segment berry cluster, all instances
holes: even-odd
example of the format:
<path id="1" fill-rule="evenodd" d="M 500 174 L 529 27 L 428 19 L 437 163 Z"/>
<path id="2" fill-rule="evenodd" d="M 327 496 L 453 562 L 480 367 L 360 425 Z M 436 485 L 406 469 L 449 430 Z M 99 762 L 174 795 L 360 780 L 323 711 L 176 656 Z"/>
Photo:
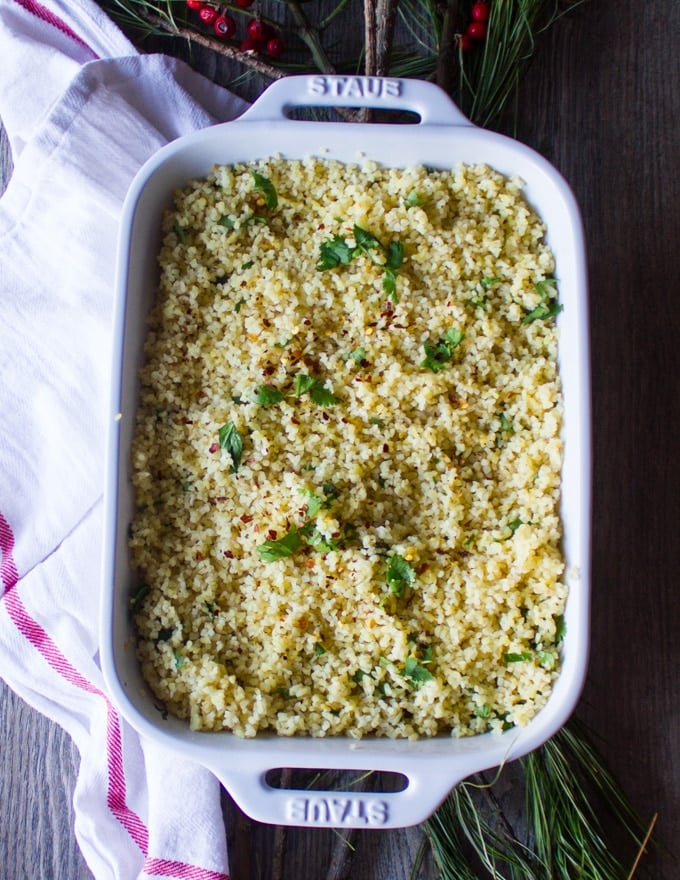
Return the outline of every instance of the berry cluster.
<path id="1" fill-rule="evenodd" d="M 270 25 L 256 17 L 249 20 L 246 27 L 246 36 L 241 39 L 239 47 L 242 52 L 255 53 L 264 52 L 272 58 L 280 57 L 285 47 L 282 39 Z M 237 32 L 236 20 L 217 5 L 199 0 L 186 0 L 188 8 L 197 12 L 199 18 L 203 24 L 212 27 L 217 38 L 226 40 L 234 38 Z M 244 9 L 250 7 L 255 0 L 235 0 L 236 5 Z"/>
<path id="2" fill-rule="evenodd" d="M 481 41 L 486 37 L 489 17 L 490 17 L 490 4 L 485 0 L 475 0 L 472 6 L 470 14 L 470 20 L 464 32 L 458 36 L 458 45 L 462 51 L 467 51 L 473 48 L 475 44 Z"/>

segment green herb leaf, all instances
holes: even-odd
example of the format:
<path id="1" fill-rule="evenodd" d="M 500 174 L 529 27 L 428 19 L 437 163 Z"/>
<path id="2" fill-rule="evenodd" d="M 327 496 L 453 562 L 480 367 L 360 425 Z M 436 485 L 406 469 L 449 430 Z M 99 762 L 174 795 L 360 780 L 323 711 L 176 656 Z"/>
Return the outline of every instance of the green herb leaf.
<path id="1" fill-rule="evenodd" d="M 235 222 L 230 216 L 225 214 L 217 221 L 217 225 L 221 226 L 229 230 L 233 230 L 235 227 Z"/>
<path id="2" fill-rule="evenodd" d="M 315 646 L 314 651 L 315 657 L 319 657 L 328 652 L 327 651 L 323 644 L 319 642 Z"/>
<path id="3" fill-rule="evenodd" d="M 232 460 L 231 473 L 236 473 L 240 466 L 243 448 L 243 444 L 242 439 L 234 423 L 230 421 L 219 428 L 218 436 L 220 448 L 226 450 L 230 455 Z"/>
<path id="4" fill-rule="evenodd" d="M 545 650 L 540 650 L 536 652 L 536 658 L 539 664 L 546 669 L 550 670 L 554 669 L 557 664 L 557 655 L 555 651 Z"/>
<path id="5" fill-rule="evenodd" d="M 544 320 L 554 317 L 563 310 L 563 306 L 556 301 L 556 278 L 549 277 L 533 284 L 542 301 L 535 308 L 526 314 L 522 320 L 522 324 L 528 324 L 536 320 Z"/>
<path id="6" fill-rule="evenodd" d="M 405 662 L 402 672 L 402 676 L 411 680 L 417 686 L 433 679 L 432 673 L 415 657 L 408 657 Z"/>
<path id="7" fill-rule="evenodd" d="M 173 652 L 175 663 L 175 667 L 177 670 L 181 669 L 184 664 L 185 664 L 186 660 L 176 649 Z"/>
<path id="8" fill-rule="evenodd" d="M 434 344 L 427 340 L 423 345 L 426 357 L 421 363 L 421 367 L 428 369 L 436 373 L 440 371 L 446 367 L 452 359 L 455 349 L 461 344 L 465 337 L 463 333 L 457 328 L 451 328 Z"/>
<path id="9" fill-rule="evenodd" d="M 355 224 L 353 228 L 353 233 L 357 248 L 366 253 L 370 250 L 383 247 L 377 237 L 367 230 Z"/>
<path id="10" fill-rule="evenodd" d="M 421 206 L 422 202 L 416 190 L 412 190 L 404 199 L 404 204 L 407 209 Z"/>
<path id="11" fill-rule="evenodd" d="M 366 356 L 366 351 L 365 347 L 361 346 L 349 353 L 346 359 L 353 360 L 356 364 L 361 364 L 365 360 Z"/>
<path id="12" fill-rule="evenodd" d="M 402 266 L 404 258 L 404 246 L 400 241 L 397 240 L 390 242 L 386 252 L 386 261 L 385 266 L 390 269 L 396 271 Z"/>
<path id="13" fill-rule="evenodd" d="M 181 244 L 186 244 L 186 236 L 185 229 L 176 221 L 174 225 L 174 231 L 178 239 Z"/>
<path id="14" fill-rule="evenodd" d="M 130 609 L 133 614 L 136 613 L 144 599 L 150 592 L 150 586 L 146 583 L 141 583 L 132 595 L 130 599 Z"/>
<path id="15" fill-rule="evenodd" d="M 297 398 L 311 389 L 315 383 L 316 380 L 311 376 L 304 374 L 300 374 L 296 377 L 295 382 L 294 393 Z"/>
<path id="16" fill-rule="evenodd" d="M 566 634 L 566 623 L 563 615 L 559 615 L 554 617 L 556 629 L 556 634 L 555 638 L 556 644 L 559 644 L 564 638 Z"/>
<path id="17" fill-rule="evenodd" d="M 258 385 L 252 395 L 252 401 L 262 406 L 270 406 L 280 402 L 284 399 L 284 393 L 271 384 Z"/>
<path id="18" fill-rule="evenodd" d="M 507 653 L 503 654 L 503 658 L 504 662 L 509 663 L 513 663 L 532 660 L 534 655 L 530 652 L 522 652 L 520 653 Z"/>
<path id="19" fill-rule="evenodd" d="M 325 406 L 332 406 L 339 402 L 339 399 L 330 392 L 323 384 L 320 380 L 316 380 L 310 389 L 310 397 L 316 405 Z"/>
<path id="20" fill-rule="evenodd" d="M 276 190 L 270 179 L 260 173 L 253 171 L 252 174 L 254 182 L 253 190 L 263 192 L 265 199 L 265 203 L 269 209 L 276 209 L 278 205 L 278 198 Z"/>
<path id="21" fill-rule="evenodd" d="M 316 267 L 318 271 L 323 271 L 331 269 L 341 265 L 348 265 L 351 261 L 354 255 L 354 249 L 350 248 L 343 236 L 336 234 L 333 238 L 328 241 L 322 243 L 320 247 L 320 257 Z"/>
<path id="22" fill-rule="evenodd" d="M 298 529 L 294 527 L 282 538 L 278 540 L 269 540 L 258 546 L 257 549 L 258 554 L 263 562 L 271 562 L 292 556 L 298 550 L 303 546 L 303 540 Z"/>
<path id="23" fill-rule="evenodd" d="M 416 578 L 416 573 L 412 566 L 401 555 L 395 554 L 388 557 L 387 562 L 386 581 L 392 594 L 399 598 L 403 595 L 407 587 L 412 585 Z"/>
<path id="24" fill-rule="evenodd" d="M 310 376 L 305 374 L 299 374 L 295 380 L 294 393 L 296 397 L 300 397 L 305 393 L 309 393 L 310 399 L 318 405 L 325 406 L 330 406 L 339 402 L 337 398 L 326 388 L 322 380 Z"/>

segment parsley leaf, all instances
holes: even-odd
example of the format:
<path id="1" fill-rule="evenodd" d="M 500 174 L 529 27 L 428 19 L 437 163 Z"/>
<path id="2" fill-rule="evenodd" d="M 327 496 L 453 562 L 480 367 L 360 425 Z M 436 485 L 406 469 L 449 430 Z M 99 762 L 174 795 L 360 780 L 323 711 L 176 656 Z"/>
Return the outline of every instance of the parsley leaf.
<path id="1" fill-rule="evenodd" d="M 433 679 L 432 673 L 415 657 L 411 656 L 406 659 L 402 672 L 402 676 L 411 680 L 411 682 L 417 686 Z"/>
<path id="2" fill-rule="evenodd" d="M 254 171 L 252 174 L 254 182 L 253 190 L 262 192 L 264 196 L 267 207 L 271 209 L 276 209 L 278 205 L 278 198 L 276 190 L 270 179 L 263 175 Z"/>
<path id="3" fill-rule="evenodd" d="M 234 423 L 230 421 L 219 428 L 218 436 L 220 448 L 226 450 L 230 455 L 232 460 L 231 473 L 237 472 L 241 462 L 243 447 L 242 439 Z"/>
<path id="4" fill-rule="evenodd" d="M 522 652 L 520 653 L 507 653 L 503 654 L 503 658 L 504 662 L 509 663 L 513 663 L 532 660 L 534 655 L 530 652 Z"/>
<path id="5" fill-rule="evenodd" d="M 426 357 L 421 363 L 421 367 L 428 369 L 436 373 L 444 369 L 451 360 L 455 350 L 462 342 L 465 338 L 463 333 L 457 328 L 450 328 L 435 344 L 427 340 L 423 345 Z"/>
<path id="6" fill-rule="evenodd" d="M 536 320 L 542 320 L 554 317 L 563 310 L 563 306 L 557 302 L 556 295 L 556 279 L 551 276 L 533 284 L 540 297 L 541 301 L 534 309 L 526 313 L 522 321 L 523 324 L 528 324 Z"/>
<path id="7" fill-rule="evenodd" d="M 404 595 L 406 588 L 414 583 L 416 576 L 416 572 L 403 556 L 395 554 L 388 557 L 387 562 L 386 581 L 392 594 L 398 598 Z"/>
<path id="8" fill-rule="evenodd" d="M 303 544 L 303 540 L 298 529 L 294 527 L 280 539 L 276 540 L 269 540 L 258 546 L 257 551 L 261 559 L 265 562 L 271 562 L 292 556 Z"/>
<path id="9" fill-rule="evenodd" d="M 318 271 L 323 271 L 334 268 L 340 265 L 348 265 L 354 257 L 354 249 L 350 248 L 343 236 L 336 234 L 333 238 L 328 241 L 322 243 L 320 247 L 320 257 L 316 267 Z"/>
<path id="10" fill-rule="evenodd" d="M 329 391 L 325 386 L 322 380 L 305 374 L 299 374 L 295 380 L 294 395 L 299 398 L 305 393 L 309 393 L 310 399 L 319 406 L 330 406 L 338 403 L 338 398 Z"/>
<path id="11" fill-rule="evenodd" d="M 353 233 L 356 243 L 357 248 L 365 253 L 372 249 L 381 248 L 383 247 L 377 237 L 370 232 L 355 224 L 353 228 Z"/>
<path id="12" fill-rule="evenodd" d="M 421 206 L 422 202 L 416 190 L 412 190 L 404 199 L 404 204 L 407 209 Z"/>
<path id="13" fill-rule="evenodd" d="M 251 396 L 252 401 L 262 406 L 270 406 L 280 402 L 285 396 L 282 391 L 269 383 L 264 385 L 258 385 Z"/>

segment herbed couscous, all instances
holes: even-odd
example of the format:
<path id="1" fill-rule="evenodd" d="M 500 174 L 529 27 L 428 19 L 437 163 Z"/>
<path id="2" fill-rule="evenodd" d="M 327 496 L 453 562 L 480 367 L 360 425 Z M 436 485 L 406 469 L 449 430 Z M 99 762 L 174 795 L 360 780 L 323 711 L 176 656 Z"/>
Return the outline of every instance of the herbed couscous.
<path id="1" fill-rule="evenodd" d="M 246 738 L 264 730 L 282 734 L 417 737 L 447 733 L 458 737 L 525 724 L 544 705 L 558 671 L 565 591 L 559 511 L 562 409 L 557 361 L 557 288 L 543 224 L 524 200 L 521 183 L 484 166 L 388 169 L 369 162 L 273 159 L 214 168 L 207 178 L 187 183 L 164 216 L 160 291 L 150 322 L 133 454 L 136 514 L 130 530 L 131 553 L 140 580 L 131 601 L 143 673 L 155 697 L 196 729 L 229 730 Z"/>

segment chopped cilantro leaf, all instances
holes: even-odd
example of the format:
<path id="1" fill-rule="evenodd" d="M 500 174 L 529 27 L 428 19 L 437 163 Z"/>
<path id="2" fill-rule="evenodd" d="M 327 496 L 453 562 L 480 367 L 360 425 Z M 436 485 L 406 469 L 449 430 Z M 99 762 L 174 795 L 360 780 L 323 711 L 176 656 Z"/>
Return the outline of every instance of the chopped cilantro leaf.
<path id="1" fill-rule="evenodd" d="M 348 265 L 351 261 L 354 255 L 354 249 L 350 248 L 343 236 L 336 234 L 333 238 L 328 241 L 322 243 L 320 247 L 320 256 L 317 266 L 317 270 L 322 271 L 334 268 L 341 265 Z"/>
<path id="2" fill-rule="evenodd" d="M 402 672 L 402 676 L 411 680 L 411 682 L 417 686 L 433 679 L 432 673 L 415 657 L 411 656 L 406 659 Z"/>
<path id="3" fill-rule="evenodd" d="M 253 187 L 255 191 L 259 191 L 263 193 L 267 207 L 271 209 L 276 209 L 278 205 L 278 198 L 276 190 L 270 179 L 263 175 L 254 171 L 252 174 L 254 182 Z"/>
<path id="4" fill-rule="evenodd" d="M 416 576 L 415 571 L 402 555 L 395 554 L 388 557 L 387 562 L 386 581 L 392 594 L 399 598 L 403 595 L 407 587 L 414 583 Z"/>
<path id="5" fill-rule="evenodd" d="M 426 357 L 421 363 L 421 366 L 436 373 L 444 369 L 453 357 L 454 352 L 464 339 L 464 334 L 457 328 L 450 328 L 435 344 L 427 340 L 423 345 Z"/>
<path id="6" fill-rule="evenodd" d="M 503 654 L 503 658 L 504 662 L 509 663 L 514 663 L 519 662 L 532 660 L 534 655 L 530 652 L 512 653 L 513 652 Z"/>
<path id="7" fill-rule="evenodd" d="M 220 448 L 226 450 L 232 458 L 231 474 L 237 472 L 241 462 L 243 447 L 242 439 L 234 423 L 230 421 L 219 428 L 218 436 Z"/>
<path id="8" fill-rule="evenodd" d="M 225 214 L 217 221 L 217 225 L 221 226 L 229 230 L 233 230 L 235 227 L 235 222 L 230 216 Z"/>
<path id="9" fill-rule="evenodd" d="M 422 202 L 416 190 L 412 190 L 404 199 L 404 204 L 407 209 L 421 206 Z"/>
<path id="10" fill-rule="evenodd" d="M 252 395 L 252 401 L 262 406 L 270 406 L 280 402 L 285 396 L 282 391 L 269 383 L 264 385 L 258 385 Z"/>
<path id="11" fill-rule="evenodd" d="M 292 556 L 299 549 L 303 546 L 303 541 L 298 529 L 294 527 L 282 538 L 278 540 L 269 540 L 258 546 L 257 549 L 258 554 L 263 562 L 271 562 Z"/>

